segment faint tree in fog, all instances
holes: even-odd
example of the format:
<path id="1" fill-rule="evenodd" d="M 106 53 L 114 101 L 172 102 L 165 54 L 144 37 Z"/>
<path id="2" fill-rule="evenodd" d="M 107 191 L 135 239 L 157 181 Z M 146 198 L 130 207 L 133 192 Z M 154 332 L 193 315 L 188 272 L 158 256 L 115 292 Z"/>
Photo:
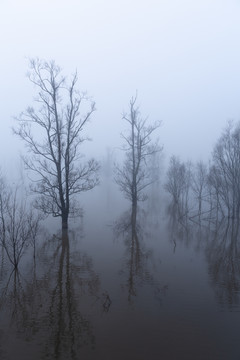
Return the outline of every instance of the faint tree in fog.
<path id="1" fill-rule="evenodd" d="M 7 255 L 8 259 L 16 269 L 23 254 L 25 249 L 30 243 L 34 243 L 34 246 L 38 230 L 39 216 L 35 215 L 32 210 L 27 208 L 27 204 L 19 199 L 17 189 L 11 189 L 7 187 L 2 177 L 0 180 L 0 242 Z"/>
<path id="2" fill-rule="evenodd" d="M 98 163 L 93 159 L 86 162 L 82 160 L 82 155 L 80 151 L 80 145 L 88 138 L 82 136 L 82 132 L 91 115 L 95 109 L 95 103 L 89 100 L 84 93 L 80 93 L 77 88 L 77 73 L 74 74 L 69 82 L 61 75 L 61 69 L 54 61 L 48 62 L 37 59 L 30 62 L 29 80 L 37 87 L 36 108 L 30 107 L 18 117 L 19 127 L 14 129 L 14 133 L 18 135 L 25 143 L 31 155 L 24 158 L 25 167 L 35 173 L 35 184 L 31 189 L 39 195 L 36 203 L 36 207 L 46 213 L 62 219 L 62 227 L 67 229 L 69 215 L 75 215 L 80 209 L 74 197 L 78 193 L 92 189 L 98 182 L 97 174 L 99 167 Z"/>
<path id="3" fill-rule="evenodd" d="M 214 194 L 219 208 L 220 208 L 223 215 L 226 215 L 230 218 L 239 220 L 240 210 L 240 123 L 234 124 L 233 122 L 229 122 L 222 135 L 217 142 L 213 150 L 212 163 L 209 179 L 210 183 L 214 190 Z"/>
<path id="4" fill-rule="evenodd" d="M 160 121 L 151 125 L 147 125 L 147 119 L 142 119 L 139 109 L 136 105 L 137 97 L 130 99 L 129 109 L 129 113 L 123 115 L 123 118 L 127 123 L 129 130 L 126 135 L 121 133 L 121 135 L 125 142 L 124 150 L 125 152 L 125 159 L 122 167 L 116 165 L 116 174 L 115 179 L 121 190 L 124 194 L 126 198 L 132 202 L 133 215 L 136 219 L 137 202 L 142 201 L 146 199 L 146 195 L 144 191 L 146 187 L 153 183 L 154 180 L 151 175 L 148 165 L 149 158 L 162 150 L 157 141 L 153 141 L 152 138 L 153 133 L 160 127 Z"/>
<path id="5" fill-rule="evenodd" d="M 8 189 L 7 188 L 6 182 L 3 176 L 0 173 L 0 240 L 2 247 L 4 244 L 5 234 L 6 232 L 5 215 L 6 214 L 10 196 L 10 193 Z"/>
<path id="6" fill-rule="evenodd" d="M 209 194 L 208 201 L 210 206 L 210 210 L 211 218 L 218 220 L 220 214 L 221 218 L 225 216 L 225 207 L 224 203 L 221 199 L 220 192 L 220 181 L 219 172 L 217 168 L 213 165 L 212 165 L 209 170 L 208 179 L 208 184 Z"/>
<path id="7" fill-rule="evenodd" d="M 189 192 L 191 187 L 192 173 L 192 166 L 191 162 L 186 162 L 188 163 L 181 162 L 179 158 L 175 156 L 170 157 L 170 162 L 166 177 L 166 181 L 164 187 L 166 191 L 170 194 L 172 198 L 172 202 L 175 207 L 176 204 L 179 215 L 184 216 L 188 213 L 189 209 Z"/>
<path id="8" fill-rule="evenodd" d="M 185 174 L 186 170 L 184 164 L 180 162 L 180 159 L 175 156 L 170 157 L 170 162 L 168 170 L 166 176 L 166 182 L 164 186 L 166 191 L 171 195 L 173 202 L 177 204 L 178 203 L 180 202 L 180 198 L 184 188 L 185 184 Z"/>
<path id="9" fill-rule="evenodd" d="M 184 164 L 185 168 L 185 182 L 183 194 L 183 204 L 186 210 L 189 211 L 190 190 L 191 189 L 192 177 L 192 163 L 189 161 L 188 161 Z"/>
<path id="10" fill-rule="evenodd" d="M 192 183 L 192 188 L 193 194 L 195 198 L 198 202 L 198 216 L 200 216 L 202 212 L 202 208 L 203 202 L 208 200 L 208 169 L 206 165 L 202 161 L 198 161 L 194 167 L 193 175 L 191 185 Z"/>

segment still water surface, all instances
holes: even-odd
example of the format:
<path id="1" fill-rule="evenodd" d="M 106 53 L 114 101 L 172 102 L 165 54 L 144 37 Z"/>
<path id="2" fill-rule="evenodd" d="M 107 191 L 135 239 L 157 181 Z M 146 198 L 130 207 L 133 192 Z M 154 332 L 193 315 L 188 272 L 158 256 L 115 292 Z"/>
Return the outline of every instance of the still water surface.
<path id="1" fill-rule="evenodd" d="M 71 223 L 68 234 L 63 234 L 57 229 L 59 224 L 47 221 L 38 241 L 37 255 L 34 261 L 30 247 L 21 262 L 19 272 L 12 272 L 6 257 L 2 254 L 0 273 L 0 360 L 75 359 L 131 359 L 135 360 L 156 359 L 202 359 L 217 360 L 240 359 L 240 310 L 239 303 L 240 277 L 238 237 L 227 234 L 223 231 L 217 234 L 208 230 L 207 226 L 180 226 L 165 210 L 161 196 L 154 193 L 139 211 L 139 220 L 137 226 L 137 239 L 133 241 L 132 230 L 129 226 L 131 213 L 128 209 L 128 203 L 123 201 L 113 185 L 106 183 L 91 193 L 83 196 L 84 217 Z"/>

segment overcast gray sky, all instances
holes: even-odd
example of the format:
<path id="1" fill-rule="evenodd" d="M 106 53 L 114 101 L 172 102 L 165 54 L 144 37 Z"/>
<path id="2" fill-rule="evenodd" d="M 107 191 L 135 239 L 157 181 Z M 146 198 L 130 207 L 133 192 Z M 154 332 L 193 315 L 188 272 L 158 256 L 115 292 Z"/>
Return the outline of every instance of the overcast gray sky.
<path id="1" fill-rule="evenodd" d="M 240 0 L 123 0 L 119 1 L 109 0 L 1 0 L 0 8 L 1 72 L 0 92 L 1 98 L 0 127 L 0 146 L 1 156 L 0 165 L 4 166 L 19 155 L 19 140 L 12 136 L 10 128 L 14 124 L 13 117 L 32 104 L 34 90 L 26 76 L 28 64 L 27 57 L 37 57 L 49 60 L 54 59 L 61 66 L 66 74 L 71 74 L 77 67 L 80 87 L 95 99 L 97 109 L 87 130 L 88 134 L 93 138 L 89 152 L 103 153 L 107 147 L 114 147 L 121 142 L 119 134 L 123 129 L 121 114 L 123 110 L 127 110 L 129 99 L 138 89 L 138 98 L 143 116 L 149 116 L 149 121 L 162 120 L 162 126 L 159 131 L 160 140 L 167 155 L 176 154 L 185 159 L 207 159 L 214 143 L 219 136 L 228 119 L 240 120 Z"/>

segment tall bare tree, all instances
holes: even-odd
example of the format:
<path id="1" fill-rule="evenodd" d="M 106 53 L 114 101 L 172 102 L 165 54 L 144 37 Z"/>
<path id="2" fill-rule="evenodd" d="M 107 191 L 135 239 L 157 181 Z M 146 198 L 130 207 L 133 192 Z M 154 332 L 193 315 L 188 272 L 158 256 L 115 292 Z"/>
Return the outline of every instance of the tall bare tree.
<path id="1" fill-rule="evenodd" d="M 229 122 L 215 146 L 213 150 L 212 163 L 209 179 L 211 184 L 215 191 L 215 195 L 218 199 L 218 203 L 223 213 L 227 215 L 230 218 L 240 220 L 240 123 Z"/>
<path id="2" fill-rule="evenodd" d="M 36 107 L 30 107 L 17 118 L 19 126 L 13 130 L 25 143 L 31 155 L 23 157 L 26 168 L 36 174 L 32 190 L 39 195 L 36 203 L 36 207 L 46 213 L 62 219 L 62 228 L 67 228 L 69 215 L 75 215 L 80 209 L 74 196 L 80 192 L 92 189 L 98 182 L 97 174 L 99 166 L 94 159 L 84 162 L 80 150 L 80 145 L 88 138 L 81 134 L 95 109 L 95 103 L 88 98 L 85 93 L 80 93 L 77 88 L 77 74 L 76 72 L 68 82 L 62 75 L 60 67 L 53 61 L 47 62 L 43 60 L 36 59 L 30 61 L 29 79 L 37 87 Z"/>
<path id="3" fill-rule="evenodd" d="M 135 97 L 130 99 L 129 110 L 129 114 L 124 114 L 123 118 L 127 123 L 129 127 L 129 130 L 126 135 L 121 133 L 121 135 L 125 142 L 124 150 L 125 152 L 125 160 L 122 167 L 118 166 L 116 168 L 116 175 L 115 179 L 121 190 L 125 195 L 125 197 L 131 201 L 133 212 L 132 211 L 133 217 L 136 217 L 137 203 L 138 201 L 146 199 L 145 188 L 151 184 L 154 181 L 147 165 L 148 158 L 154 154 L 162 150 L 162 146 L 159 146 L 158 141 L 153 141 L 152 136 L 155 130 L 159 128 L 160 124 L 159 122 L 147 126 L 147 119 L 142 119 L 139 109 L 136 105 L 137 97 Z"/>

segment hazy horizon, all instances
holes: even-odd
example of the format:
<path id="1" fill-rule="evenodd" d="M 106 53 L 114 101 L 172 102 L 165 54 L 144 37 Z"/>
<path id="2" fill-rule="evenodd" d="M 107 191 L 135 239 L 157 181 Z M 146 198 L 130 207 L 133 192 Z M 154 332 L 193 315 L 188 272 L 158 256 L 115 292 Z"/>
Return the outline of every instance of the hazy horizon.
<path id="1" fill-rule="evenodd" d="M 239 15 L 240 5 L 239 1 L 203 1 L 199 2 L 183 1 L 130 1 L 113 2 L 106 0 L 101 2 L 94 0 L 86 2 L 78 1 L 21 1 L 1 1 L 1 22 L 0 26 L 2 50 L 1 95 L 0 150 L 3 155 L 0 164 L 5 170 L 9 165 L 15 168 L 19 161 L 19 150 L 24 147 L 17 138 L 12 135 L 11 128 L 15 122 L 13 118 L 28 106 L 32 105 L 36 90 L 26 77 L 28 69 L 28 58 L 54 59 L 63 69 L 63 73 L 69 76 L 77 69 L 80 89 L 86 90 L 96 103 L 97 111 L 93 114 L 91 122 L 86 128 L 86 134 L 94 140 L 88 144 L 87 151 L 89 155 L 104 155 L 107 148 L 118 148 L 122 142 L 120 134 L 126 127 L 122 119 L 122 112 L 127 111 L 130 98 L 138 91 L 138 102 L 143 117 L 149 117 L 149 122 L 162 121 L 162 125 L 157 134 L 164 147 L 165 156 L 178 155 L 184 160 L 209 160 L 213 146 L 229 119 L 240 120 L 239 90 L 240 76 L 240 51 L 238 45 L 240 30 Z"/>

